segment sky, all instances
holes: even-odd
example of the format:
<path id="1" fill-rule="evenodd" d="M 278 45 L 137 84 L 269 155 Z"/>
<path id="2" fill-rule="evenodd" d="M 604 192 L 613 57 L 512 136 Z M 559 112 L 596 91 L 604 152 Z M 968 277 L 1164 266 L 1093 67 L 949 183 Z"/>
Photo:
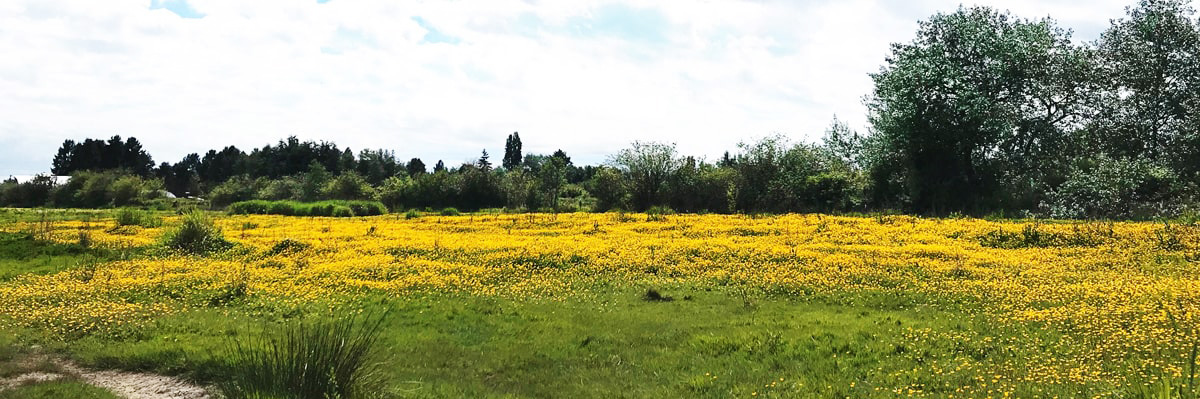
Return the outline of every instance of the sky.
<path id="1" fill-rule="evenodd" d="M 419 156 L 429 165 L 440 159 L 451 165 L 475 159 L 485 149 L 498 161 L 507 135 L 519 131 L 526 153 L 568 152 L 576 163 L 599 164 L 634 140 L 676 143 L 680 153 L 715 159 L 740 143 L 779 133 L 797 142 L 819 140 L 835 115 L 857 130 L 867 130 L 863 97 L 871 91 L 870 73 L 880 70 L 891 43 L 912 41 L 919 21 L 940 11 L 953 12 L 961 3 L 941 0 L 745 1 L 587 1 L 539 0 L 419 1 L 316 0 L 4 0 L 0 12 L 0 175 L 46 173 L 56 149 L 67 139 L 137 137 L 157 162 L 175 162 L 187 154 L 232 145 L 247 151 L 292 135 L 304 140 L 331 141 L 343 147 L 393 150 L 400 160 Z M 992 6 L 1026 18 L 1053 17 L 1080 42 L 1094 40 L 1134 0 L 996 0 L 964 4 Z"/>

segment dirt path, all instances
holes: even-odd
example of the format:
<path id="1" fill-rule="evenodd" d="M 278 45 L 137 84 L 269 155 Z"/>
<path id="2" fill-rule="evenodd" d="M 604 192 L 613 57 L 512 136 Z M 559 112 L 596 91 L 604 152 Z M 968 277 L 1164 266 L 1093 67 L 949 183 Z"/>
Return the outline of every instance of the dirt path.
<path id="1" fill-rule="evenodd" d="M 153 374 L 106 370 L 95 371 L 82 368 L 68 361 L 52 359 L 50 360 L 60 371 L 55 372 L 39 371 L 26 373 L 9 378 L 0 379 L 0 391 L 26 384 L 55 380 L 63 378 L 72 377 L 91 385 L 104 388 L 121 397 L 128 399 L 212 399 L 211 395 L 202 387 L 178 378 Z"/>

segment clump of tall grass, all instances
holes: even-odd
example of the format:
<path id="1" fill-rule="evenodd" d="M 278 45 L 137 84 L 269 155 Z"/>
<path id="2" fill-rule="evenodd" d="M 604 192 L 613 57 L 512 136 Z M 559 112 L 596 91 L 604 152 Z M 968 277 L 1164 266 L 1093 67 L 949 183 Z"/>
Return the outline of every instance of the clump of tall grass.
<path id="1" fill-rule="evenodd" d="M 132 208 L 122 208 L 115 214 L 115 220 L 118 226 L 158 227 L 162 224 L 161 219 L 155 217 L 148 212 Z"/>
<path id="2" fill-rule="evenodd" d="M 184 215 L 180 226 L 166 233 L 163 237 L 163 243 L 166 247 L 190 254 L 201 254 L 228 249 L 233 244 L 226 240 L 220 228 L 215 225 L 212 219 L 202 212 L 194 211 Z"/>
<path id="3" fill-rule="evenodd" d="M 382 203 L 375 201 L 325 201 L 313 202 L 281 201 L 252 200 L 233 203 L 228 208 L 228 212 L 232 214 L 266 214 L 290 216 L 324 216 L 341 217 L 370 216 L 386 214 L 388 209 Z"/>
<path id="4" fill-rule="evenodd" d="M 458 216 L 462 213 L 456 208 L 452 207 L 448 207 L 441 210 L 440 213 L 441 216 Z"/>
<path id="5" fill-rule="evenodd" d="M 323 398 L 354 399 L 372 396 L 377 393 L 380 383 L 377 361 L 378 343 L 385 315 L 368 315 L 294 323 L 271 334 L 235 339 L 228 348 L 227 379 L 217 386 L 228 399 L 292 399 Z"/>

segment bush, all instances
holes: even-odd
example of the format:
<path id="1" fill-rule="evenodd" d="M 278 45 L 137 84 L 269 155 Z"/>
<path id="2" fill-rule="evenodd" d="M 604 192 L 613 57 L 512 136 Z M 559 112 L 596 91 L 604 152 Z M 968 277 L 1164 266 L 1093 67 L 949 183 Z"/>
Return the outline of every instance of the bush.
<path id="1" fill-rule="evenodd" d="M 27 182 L 23 183 L 17 183 L 13 181 L 6 182 L 0 185 L 0 206 L 29 207 L 38 207 L 45 206 L 50 202 L 55 184 L 50 176 L 40 175 Z"/>
<path id="2" fill-rule="evenodd" d="M 453 207 L 449 207 L 442 209 L 440 213 L 441 216 L 458 216 L 461 214 L 459 210 Z"/>
<path id="3" fill-rule="evenodd" d="M 1115 159 L 1102 156 L 1074 168 L 1066 181 L 1050 192 L 1047 200 L 1042 204 L 1043 212 L 1054 218 L 1074 218 L 1146 219 L 1177 213 L 1178 201 L 1181 196 L 1177 177 L 1171 170 L 1153 165 L 1149 161 L 1138 159 Z"/>
<path id="4" fill-rule="evenodd" d="M 277 201 L 284 200 L 293 200 L 300 199 L 303 195 L 303 187 L 301 182 L 294 178 L 283 178 L 268 182 L 263 189 L 258 192 L 257 197 L 261 199 Z"/>
<path id="5" fill-rule="evenodd" d="M 267 253 L 271 255 L 287 254 L 304 251 L 310 248 L 311 244 L 288 238 L 276 243 Z"/>
<path id="6" fill-rule="evenodd" d="M 376 194 L 376 199 L 391 209 L 399 209 L 416 204 L 412 197 L 413 185 L 413 180 L 407 177 L 391 177 L 384 181 Z"/>
<path id="7" fill-rule="evenodd" d="M 237 202 L 252 200 L 259 191 L 258 187 L 261 186 L 263 179 L 252 179 L 246 176 L 237 176 L 219 185 L 211 190 L 208 196 L 209 201 L 213 206 L 218 208 L 227 206 Z"/>
<path id="8" fill-rule="evenodd" d="M 125 176 L 116 180 L 109 189 L 109 197 L 113 206 L 125 206 L 137 203 L 141 197 L 142 187 L 142 179 L 135 176 Z"/>
<path id="9" fill-rule="evenodd" d="M 348 399 L 365 397 L 377 392 L 379 383 L 376 357 L 378 353 L 377 344 L 382 327 L 383 317 L 350 318 L 293 324 L 272 335 L 235 340 L 230 346 L 225 379 L 218 386 L 227 399 L 269 398 L 341 398 Z"/>
<path id="10" fill-rule="evenodd" d="M 329 216 L 336 217 L 351 217 L 355 216 L 351 208 L 343 206 L 338 206 L 336 205 L 331 208 L 332 210 Z"/>
<path id="11" fill-rule="evenodd" d="M 228 212 L 231 214 L 269 214 L 269 211 L 273 203 L 269 201 L 257 200 L 252 200 L 250 201 L 244 201 L 231 204 L 228 208 Z"/>
<path id="12" fill-rule="evenodd" d="M 291 216 L 324 216 L 339 217 L 372 216 L 386 214 L 387 210 L 383 204 L 375 201 L 326 201 L 306 203 L 293 201 L 273 201 L 254 200 L 234 203 L 228 207 L 229 214 L 265 214 Z"/>
<path id="13" fill-rule="evenodd" d="M 374 197 L 374 190 L 366 180 L 357 174 L 352 172 L 348 172 L 340 175 L 328 182 L 322 191 L 323 197 L 341 200 L 366 200 Z"/>
<path id="14" fill-rule="evenodd" d="M 660 206 L 652 206 L 646 211 L 647 217 L 647 221 L 665 221 L 667 215 L 671 215 L 675 213 L 673 210 L 668 207 Z"/>
<path id="15" fill-rule="evenodd" d="M 421 217 L 420 213 L 415 210 L 408 210 L 410 211 L 406 212 L 405 217 L 407 219 L 415 219 Z"/>
<path id="16" fill-rule="evenodd" d="M 130 226 L 153 227 L 161 226 L 161 219 L 155 217 L 148 212 L 131 208 L 122 208 L 116 213 L 115 220 L 118 226 Z"/>
<path id="17" fill-rule="evenodd" d="M 191 254 L 203 254 L 227 249 L 233 245 L 224 239 L 221 229 L 215 225 L 212 219 L 200 211 L 194 211 L 184 215 L 180 226 L 164 235 L 164 245 L 169 248 Z"/>

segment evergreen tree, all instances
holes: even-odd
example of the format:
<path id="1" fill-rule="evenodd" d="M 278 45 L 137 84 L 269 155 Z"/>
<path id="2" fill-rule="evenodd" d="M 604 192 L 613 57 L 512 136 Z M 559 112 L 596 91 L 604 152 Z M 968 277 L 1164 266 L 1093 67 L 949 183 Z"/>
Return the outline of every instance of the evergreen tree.
<path id="1" fill-rule="evenodd" d="M 508 170 L 512 170 L 521 164 L 522 159 L 522 142 L 517 132 L 515 132 L 506 139 L 505 151 L 502 163 L 503 167 Z"/>
<path id="2" fill-rule="evenodd" d="M 73 163 L 76 150 L 76 143 L 72 140 L 69 139 L 64 141 L 62 145 L 54 157 L 52 163 L 52 173 L 55 175 L 67 175 L 75 170 L 75 166 Z"/>
<path id="3" fill-rule="evenodd" d="M 484 172 L 490 172 L 492 168 L 492 165 L 489 160 L 489 156 L 485 148 L 482 152 L 481 156 L 476 163 L 476 167 L 477 167 Z"/>
<path id="4" fill-rule="evenodd" d="M 420 158 L 412 158 L 405 167 L 410 177 L 414 178 L 422 174 L 426 174 L 426 166 Z M 440 166 L 440 160 L 439 163 Z"/>

